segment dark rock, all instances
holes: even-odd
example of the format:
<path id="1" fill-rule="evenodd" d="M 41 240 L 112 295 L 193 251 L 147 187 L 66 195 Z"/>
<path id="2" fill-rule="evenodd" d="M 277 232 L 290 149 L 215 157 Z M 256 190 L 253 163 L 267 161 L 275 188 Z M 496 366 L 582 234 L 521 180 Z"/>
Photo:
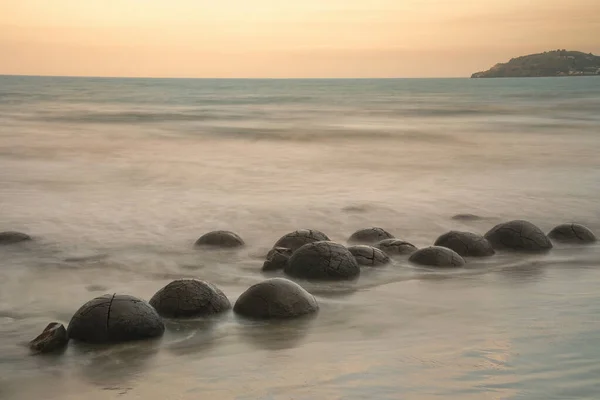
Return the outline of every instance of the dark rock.
<path id="1" fill-rule="evenodd" d="M 304 315 L 316 312 L 319 308 L 318 304 L 314 297 L 299 285 L 289 280 L 281 278 L 273 278 L 254 285 L 244 292 L 235 303 L 234 308 L 235 312 L 245 317 L 261 319 L 277 319 L 298 317 Z"/>
<path id="2" fill-rule="evenodd" d="M 365 245 L 358 245 L 354 246 L 348 247 L 348 249 L 355 258 L 359 265 L 370 266 L 379 266 L 387 264 L 391 262 L 389 256 L 381 250 L 374 247 L 369 246 Z"/>
<path id="3" fill-rule="evenodd" d="M 467 213 L 465 214 L 458 214 L 453 216 L 452 218 L 453 220 L 466 221 L 473 221 L 482 220 L 483 218 L 477 215 Z"/>
<path id="4" fill-rule="evenodd" d="M 224 293 L 214 285 L 208 282 L 195 279 L 179 279 L 170 283 L 158 291 L 150 300 L 150 304 L 161 316 L 171 318 L 207 316 L 220 313 L 230 309 L 231 305 Z"/>
<path id="5" fill-rule="evenodd" d="M 549 232 L 548 237 L 558 242 L 569 243 L 591 243 L 596 242 L 597 239 L 593 232 L 588 228 L 582 225 L 578 224 L 571 223 L 569 224 L 563 224 L 556 227 Z"/>
<path id="6" fill-rule="evenodd" d="M 19 232 L 9 231 L 5 231 L 7 232 L 0 232 L 0 245 L 5 245 L 17 243 L 25 241 L 29 241 L 33 239 L 29 235 Z"/>
<path id="7" fill-rule="evenodd" d="M 413 253 L 409 259 L 409 261 L 417 264 L 435 267 L 462 267 L 465 263 L 464 259 L 454 251 L 445 247 L 435 246 L 431 246 L 426 248 L 420 249 Z"/>
<path id="8" fill-rule="evenodd" d="M 312 230 L 302 229 L 287 234 L 280 238 L 273 247 L 281 247 L 290 249 L 294 252 L 301 247 L 306 244 L 321 241 L 329 241 L 330 239 L 323 233 L 317 230 Z"/>
<path id="9" fill-rule="evenodd" d="M 196 241 L 195 246 L 207 246 L 225 248 L 231 248 L 243 246 L 245 244 L 241 237 L 234 233 L 229 231 L 213 231 L 203 235 Z"/>
<path id="10" fill-rule="evenodd" d="M 537 252 L 550 250 L 553 246 L 547 236 L 536 226 L 528 221 L 519 220 L 515 220 L 509 222 L 498 224 L 489 231 L 484 236 L 496 250 L 504 250 L 502 249 L 531 252 Z"/>
<path id="11" fill-rule="evenodd" d="M 107 294 L 96 298 L 86 303 L 75 313 L 70 322 L 67 331 L 70 339 L 93 343 L 112 343 L 158 337 L 164 333 L 164 323 L 154 308 L 144 301 L 129 295 Z"/>
<path id="12" fill-rule="evenodd" d="M 34 339 L 29 343 L 30 349 L 36 353 L 47 353 L 56 351 L 64 348 L 68 344 L 69 338 L 67 334 L 67 331 L 63 325 L 59 323 L 53 322 L 48 325 L 41 334 Z"/>
<path id="13" fill-rule="evenodd" d="M 284 269 L 288 262 L 292 254 L 292 250 L 288 248 L 279 247 L 275 247 L 269 251 L 263 264 L 262 271 L 271 271 L 280 270 Z"/>
<path id="14" fill-rule="evenodd" d="M 304 245 L 293 253 L 284 270 L 286 274 L 294 277 L 313 280 L 347 280 L 355 278 L 360 274 L 360 268 L 356 260 L 346 247 L 340 244 L 327 241 L 321 241 Z"/>
<path id="15" fill-rule="evenodd" d="M 387 239 L 391 239 L 395 237 L 385 230 L 381 228 L 377 227 L 369 227 L 371 228 L 362 229 L 357 231 L 352 234 L 348 240 L 349 243 L 356 244 L 364 244 L 368 245 L 375 244 L 381 241 Z"/>
<path id="16" fill-rule="evenodd" d="M 494 255 L 495 252 L 488 240 L 482 236 L 474 233 L 455 231 L 451 231 L 442 235 L 435 241 L 434 245 L 448 248 L 454 251 L 462 257 L 484 257 Z"/>
<path id="17" fill-rule="evenodd" d="M 376 244 L 375 247 L 381 250 L 389 256 L 392 257 L 413 254 L 417 249 L 415 246 L 408 242 L 398 239 L 385 239 Z"/>

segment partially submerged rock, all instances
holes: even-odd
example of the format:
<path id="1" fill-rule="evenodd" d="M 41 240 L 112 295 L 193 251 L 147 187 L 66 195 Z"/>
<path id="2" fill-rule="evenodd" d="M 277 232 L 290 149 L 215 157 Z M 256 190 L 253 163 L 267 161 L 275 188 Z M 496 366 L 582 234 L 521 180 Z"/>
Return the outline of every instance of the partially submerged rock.
<path id="1" fill-rule="evenodd" d="M 385 253 L 381 250 L 374 247 L 369 246 L 365 245 L 358 245 L 354 246 L 348 247 L 349 252 L 354 256 L 356 260 L 359 265 L 368 266 L 379 266 L 387 264 L 391 262 L 390 257 Z"/>
<path id="2" fill-rule="evenodd" d="M 414 245 L 408 242 L 398 239 L 386 239 L 376 243 L 375 247 L 381 250 L 389 256 L 392 257 L 407 255 L 414 253 L 417 249 Z"/>
<path id="3" fill-rule="evenodd" d="M 451 231 L 442 235 L 435 241 L 434 245 L 448 248 L 454 251 L 462 257 L 486 257 L 496 254 L 492 246 L 487 239 L 480 235 L 469 232 Z"/>
<path id="4" fill-rule="evenodd" d="M 395 238 L 392 234 L 381 228 L 377 227 L 371 227 L 369 228 L 362 229 L 353 233 L 348 240 L 348 243 L 355 244 L 363 244 L 370 245 L 375 244 L 383 240 L 388 239 Z"/>
<path id="5" fill-rule="evenodd" d="M 96 298 L 86 303 L 75 313 L 70 322 L 67 331 L 70 339 L 92 343 L 114 343 L 158 337 L 162 336 L 165 328 L 162 320 L 154 308 L 144 301 L 129 295 L 107 294 Z"/>
<path id="6" fill-rule="evenodd" d="M 195 279 L 179 279 L 170 283 L 158 291 L 149 302 L 161 316 L 169 318 L 180 318 L 206 316 L 220 313 L 230 309 L 231 305 L 225 294 L 216 286 L 208 282 Z"/>
<path id="7" fill-rule="evenodd" d="M 67 331 L 63 325 L 54 321 L 48 325 L 39 336 L 32 340 L 29 344 L 30 349 L 35 353 L 48 353 L 63 349 L 68 344 L 69 338 L 67 334 Z"/>
<path id="8" fill-rule="evenodd" d="M 360 273 L 360 268 L 355 258 L 348 250 L 345 246 L 332 242 L 324 241 L 307 244 L 295 251 L 291 257 L 284 270 L 286 274 L 294 277 L 313 280 L 348 280 L 356 278 Z"/>
<path id="9" fill-rule="evenodd" d="M 538 252 L 550 250 L 553 246 L 547 236 L 536 226 L 530 222 L 522 220 L 515 220 L 509 222 L 498 224 L 485 234 L 484 236 L 496 250 L 510 250 L 530 252 Z"/>
<path id="10" fill-rule="evenodd" d="M 413 253 L 409 259 L 412 262 L 421 265 L 436 267 L 442 267 L 446 268 L 455 267 L 460 267 L 465 264 L 465 260 L 458 254 L 449 248 L 437 246 L 431 246 L 426 248 L 420 249 Z"/>
<path id="11" fill-rule="evenodd" d="M 293 252 L 294 252 L 301 247 L 306 244 L 321 241 L 329 241 L 330 239 L 322 232 L 315 230 L 302 229 L 287 234 L 280 238 L 273 247 L 278 247 L 289 248 Z"/>
<path id="12" fill-rule="evenodd" d="M 234 312 L 249 318 L 264 319 L 275 319 L 292 318 L 316 312 L 319 308 L 317 301 L 314 297 L 299 285 L 289 280 L 281 278 L 274 278 L 259 283 L 252 286 L 239 297 L 234 306 Z"/>
<path id="13" fill-rule="evenodd" d="M 30 236 L 24 233 L 12 231 L 6 231 L 4 232 L 0 232 L 0 245 L 4 245 L 13 244 L 21 242 L 33 240 Z"/>
<path id="14" fill-rule="evenodd" d="M 569 243 L 591 243 L 596 242 L 597 239 L 593 232 L 588 228 L 582 225 L 573 223 L 563 224 L 556 227 L 551 230 L 548 235 L 549 238 L 558 242 Z"/>
<path id="15" fill-rule="evenodd" d="M 263 264 L 262 271 L 271 271 L 280 270 L 284 269 L 288 262 L 292 254 L 292 250 L 288 248 L 279 247 L 275 247 L 269 251 Z"/>
<path id="16" fill-rule="evenodd" d="M 243 246 L 245 244 L 241 237 L 234 233 L 229 231 L 221 231 L 213 231 L 205 234 L 198 239 L 195 244 L 197 246 L 202 246 L 222 248 L 233 248 Z"/>
<path id="17" fill-rule="evenodd" d="M 464 221 L 473 221 L 482 220 L 483 218 L 477 215 L 468 213 L 465 213 L 461 214 L 457 214 L 452 217 L 453 220 Z"/>

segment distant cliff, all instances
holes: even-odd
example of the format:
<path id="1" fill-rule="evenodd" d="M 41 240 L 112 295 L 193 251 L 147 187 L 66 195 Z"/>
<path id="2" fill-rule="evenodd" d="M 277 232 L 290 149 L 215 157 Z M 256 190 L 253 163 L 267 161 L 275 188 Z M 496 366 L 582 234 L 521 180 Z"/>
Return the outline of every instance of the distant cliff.
<path id="1" fill-rule="evenodd" d="M 589 53 L 588 54 L 576 51 L 556 50 L 538 54 L 534 54 L 511 59 L 509 62 L 497 64 L 490 69 L 486 71 L 474 73 L 471 77 L 476 78 L 522 77 L 547 77 L 570 76 L 600 76 L 600 57 Z"/>

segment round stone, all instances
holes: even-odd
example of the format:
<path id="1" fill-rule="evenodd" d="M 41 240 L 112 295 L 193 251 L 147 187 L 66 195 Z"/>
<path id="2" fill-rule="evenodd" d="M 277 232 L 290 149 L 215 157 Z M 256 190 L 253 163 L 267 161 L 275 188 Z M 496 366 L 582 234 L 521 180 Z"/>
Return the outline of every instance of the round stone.
<path id="1" fill-rule="evenodd" d="M 371 228 L 362 229 L 357 231 L 352 234 L 348 240 L 349 243 L 358 244 L 364 244 L 368 245 L 375 244 L 381 241 L 387 239 L 391 239 L 395 237 L 385 230 L 381 228 L 377 227 L 369 227 Z"/>
<path id="2" fill-rule="evenodd" d="M 596 242 L 597 239 L 593 232 L 588 228 L 579 224 L 570 223 L 560 225 L 554 228 L 549 232 L 548 237 L 558 242 L 569 243 L 591 243 Z"/>
<path id="3" fill-rule="evenodd" d="M 7 232 L 0 232 L 0 245 L 5 245 L 28 241 L 32 240 L 32 239 L 29 235 L 19 232 L 9 231 L 5 231 Z"/>
<path id="4" fill-rule="evenodd" d="M 150 301 L 150 305 L 154 307 L 160 316 L 171 318 L 183 318 L 190 317 L 207 316 L 220 313 L 229 310 L 231 306 L 230 302 L 222 291 L 214 285 L 208 282 L 195 279 L 180 279 L 172 282 L 161 289 L 154 295 Z"/>
<path id="5" fill-rule="evenodd" d="M 455 267 L 460 267 L 465 264 L 465 260 L 458 254 L 449 248 L 437 246 L 431 246 L 426 248 L 420 249 L 415 252 L 410 256 L 409 261 L 410 261 L 416 264 L 435 267 L 442 267 L 446 268 Z"/>
<path id="6" fill-rule="evenodd" d="M 292 255 L 284 270 L 286 274 L 299 278 L 315 280 L 348 280 L 356 278 L 360 273 L 360 268 L 355 258 L 345 246 L 332 242 L 324 241 L 307 244 L 295 251 Z"/>
<path id="7" fill-rule="evenodd" d="M 274 278 L 259 283 L 252 286 L 243 293 L 236 302 L 234 306 L 234 311 L 239 314 L 246 317 L 260 319 L 278 319 L 298 317 L 318 311 L 319 307 L 315 298 L 299 285 L 289 280 L 281 278 Z"/>
<path id="8" fill-rule="evenodd" d="M 96 298 L 86 303 L 75 313 L 70 322 L 67 330 L 69 338 L 83 342 L 96 343 L 113 343 L 152 338 L 162 336 L 165 328 L 162 320 L 154 308 L 146 302 L 135 297 L 126 295 L 107 294 Z"/>
<path id="9" fill-rule="evenodd" d="M 392 257 L 412 254 L 414 252 L 418 249 L 415 246 L 408 242 L 398 239 L 386 239 L 376 243 L 375 247 L 381 250 L 389 256 Z"/>
<path id="10" fill-rule="evenodd" d="M 495 252 L 488 240 L 482 236 L 474 233 L 455 231 L 451 231 L 442 235 L 435 241 L 434 245 L 448 248 L 454 251 L 462 257 L 484 257 L 494 255 Z"/>
<path id="11" fill-rule="evenodd" d="M 520 220 L 515 220 L 509 222 L 498 224 L 485 234 L 484 236 L 496 250 L 510 250 L 532 252 L 537 252 L 550 250 L 553 246 L 547 236 L 536 226 L 528 221 Z"/>
<path id="12" fill-rule="evenodd" d="M 391 261 L 388 255 L 381 250 L 374 247 L 369 246 L 365 245 L 356 245 L 354 246 L 348 247 L 349 252 L 354 256 L 356 260 L 359 265 L 368 266 L 379 266 L 387 264 Z"/>
<path id="13" fill-rule="evenodd" d="M 241 237 L 234 233 L 229 231 L 213 231 L 203 235 L 196 241 L 195 246 L 207 246 L 225 248 L 231 248 L 243 246 L 245 244 Z"/>
<path id="14" fill-rule="evenodd" d="M 280 247 L 276 247 L 271 249 L 267 255 L 265 262 L 263 264 L 262 271 L 269 271 L 282 270 L 288 262 L 292 254 L 292 249 Z"/>
<path id="15" fill-rule="evenodd" d="M 329 241 L 330 239 L 323 233 L 317 230 L 312 230 L 302 229 L 287 234 L 280 238 L 273 247 L 281 247 L 290 249 L 294 252 L 301 247 L 306 244 L 321 241 Z"/>

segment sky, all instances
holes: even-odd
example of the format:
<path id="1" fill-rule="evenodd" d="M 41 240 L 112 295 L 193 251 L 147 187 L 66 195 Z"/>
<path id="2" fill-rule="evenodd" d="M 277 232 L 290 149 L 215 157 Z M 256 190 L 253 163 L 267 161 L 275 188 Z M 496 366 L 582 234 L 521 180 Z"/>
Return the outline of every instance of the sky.
<path id="1" fill-rule="evenodd" d="M 561 48 L 600 54 L 600 0 L 300 0 L 0 0 L 0 74 L 90 76 L 252 78 L 443 77 L 466 76 L 517 56 Z"/>

